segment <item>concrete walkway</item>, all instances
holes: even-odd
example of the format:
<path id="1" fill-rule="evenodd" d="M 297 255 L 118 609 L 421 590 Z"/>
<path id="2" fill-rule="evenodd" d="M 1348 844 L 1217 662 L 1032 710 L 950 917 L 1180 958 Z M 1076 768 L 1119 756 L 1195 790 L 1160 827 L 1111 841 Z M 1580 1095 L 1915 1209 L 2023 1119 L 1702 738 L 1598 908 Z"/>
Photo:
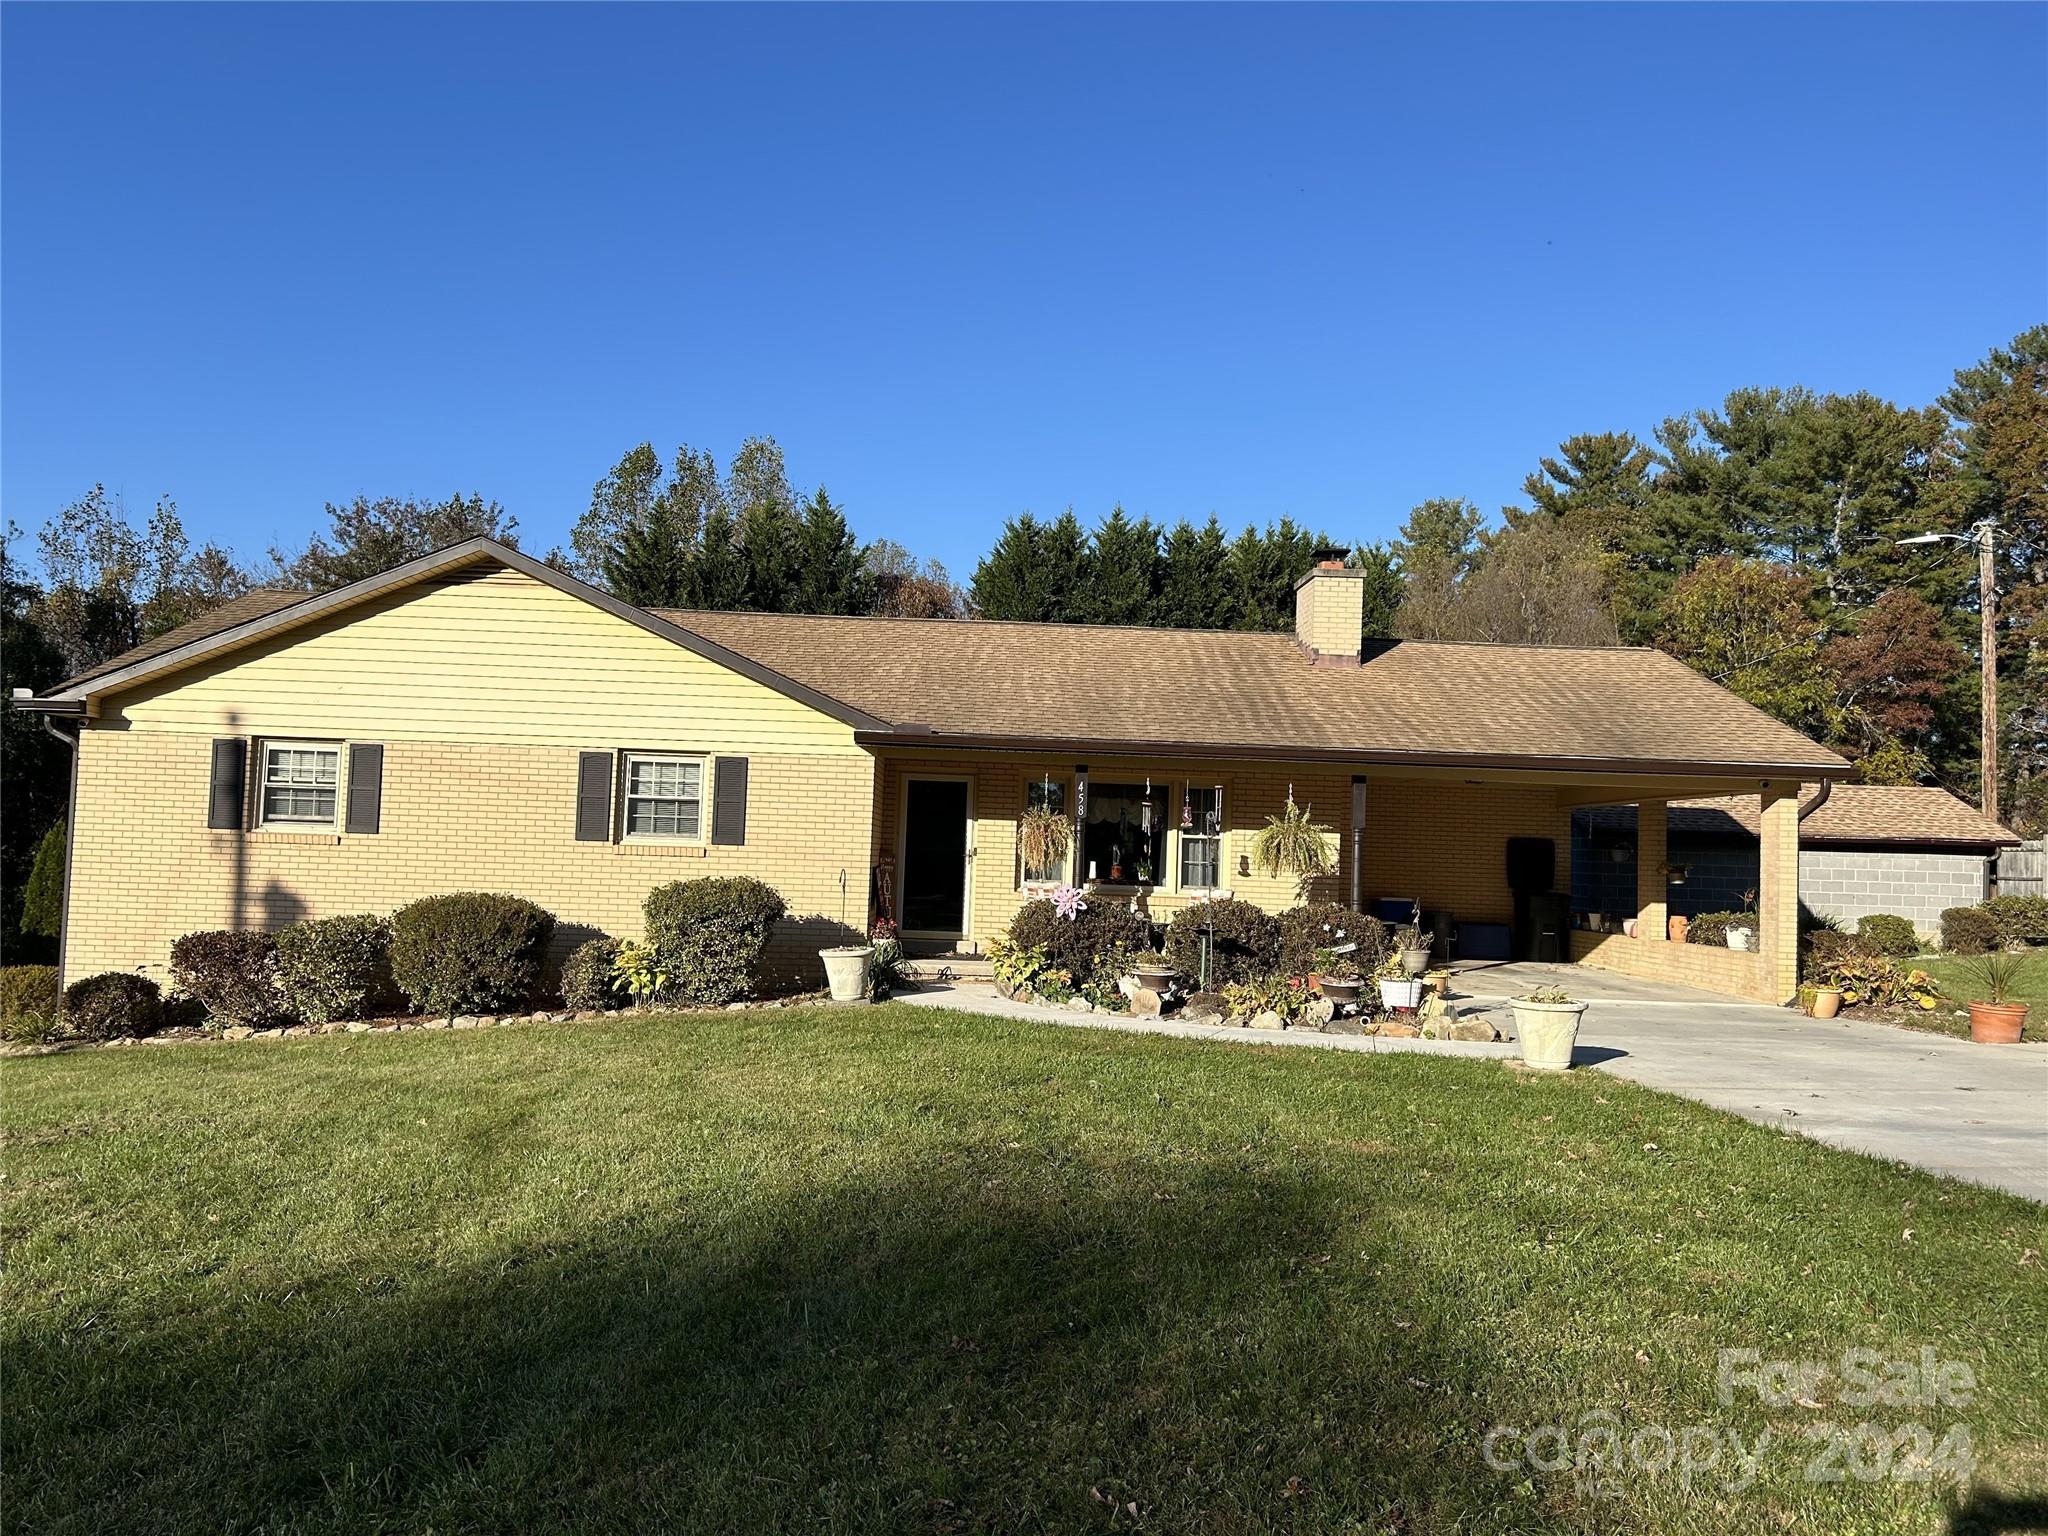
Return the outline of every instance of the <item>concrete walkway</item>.
<path id="1" fill-rule="evenodd" d="M 1589 1002 L 1573 1062 L 1818 1140 L 2048 1202 L 2048 1045 L 1995 1047 L 1878 1024 L 1813 1020 L 1786 1009 L 1774 1009 L 1573 967 L 1517 965 L 1460 973 L 1454 1000 L 1461 1011 L 1482 1012 L 1511 1040 L 1513 1030 L 1508 993 L 1555 981 Z M 912 1006 L 951 1008 L 1057 1024 L 1181 1038 L 1373 1053 L 1415 1053 L 1511 1058 L 1516 1046 L 1196 1026 L 1019 1004 L 999 997 L 984 983 L 932 986 L 901 999 Z"/>

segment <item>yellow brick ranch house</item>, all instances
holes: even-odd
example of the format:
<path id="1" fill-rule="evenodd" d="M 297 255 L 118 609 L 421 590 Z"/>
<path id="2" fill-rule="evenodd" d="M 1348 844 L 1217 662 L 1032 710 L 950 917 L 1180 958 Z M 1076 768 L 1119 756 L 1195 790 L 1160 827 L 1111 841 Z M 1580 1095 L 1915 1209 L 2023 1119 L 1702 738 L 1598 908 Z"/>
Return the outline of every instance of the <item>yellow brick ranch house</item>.
<path id="1" fill-rule="evenodd" d="M 745 872 L 776 886 L 790 907 L 773 956 L 785 980 L 817 982 L 815 949 L 851 937 L 880 912 L 929 953 L 978 952 L 1035 892 L 1072 882 L 1165 919 L 1185 905 L 1228 893 L 1279 910 L 1297 890 L 1253 868 L 1250 839 L 1291 793 L 1338 839 L 1336 871 L 1313 894 L 1364 908 L 1393 899 L 1445 915 L 1476 953 L 1546 945 L 1562 957 L 1779 1003 L 1795 992 L 1800 785 L 1845 775 L 1841 759 L 1656 650 L 1360 641 L 1362 587 L 1336 560 L 1300 577 L 1294 634 L 640 610 L 491 540 L 474 539 L 324 595 L 260 589 L 38 697 L 16 699 L 76 744 L 62 959 L 68 978 L 114 968 L 163 975 L 171 941 L 193 929 L 277 927 L 302 918 L 388 910 L 422 895 L 475 888 L 523 895 L 558 914 L 565 933 L 635 934 L 647 890 L 680 877 Z M 1664 804 L 1674 798 L 1733 794 L 1753 803 L 1761 844 L 1758 947 L 1750 953 L 1665 942 Z M 1564 919 L 1573 809 L 1615 803 L 1639 807 L 1633 936 Z M 1017 822 L 1037 802 L 1073 818 L 1072 848 L 1056 869 L 1022 867 Z"/>

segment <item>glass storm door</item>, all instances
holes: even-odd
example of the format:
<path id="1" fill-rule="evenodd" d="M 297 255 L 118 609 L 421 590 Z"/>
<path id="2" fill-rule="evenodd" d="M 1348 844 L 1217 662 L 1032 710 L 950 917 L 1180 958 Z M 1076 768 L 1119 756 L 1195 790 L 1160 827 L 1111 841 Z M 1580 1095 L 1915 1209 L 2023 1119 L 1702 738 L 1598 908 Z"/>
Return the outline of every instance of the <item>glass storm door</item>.
<path id="1" fill-rule="evenodd" d="M 905 784 L 903 877 L 902 882 L 902 931 L 910 935 L 930 937 L 962 937 L 966 931 L 969 848 L 969 784 L 963 780 L 911 778 Z"/>

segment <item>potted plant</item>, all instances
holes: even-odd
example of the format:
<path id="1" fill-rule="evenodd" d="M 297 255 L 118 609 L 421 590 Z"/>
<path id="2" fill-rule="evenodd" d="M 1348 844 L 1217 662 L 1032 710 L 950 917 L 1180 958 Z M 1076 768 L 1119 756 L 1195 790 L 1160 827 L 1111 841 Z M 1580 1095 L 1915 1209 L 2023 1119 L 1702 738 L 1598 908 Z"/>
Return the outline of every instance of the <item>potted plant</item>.
<path id="1" fill-rule="evenodd" d="M 825 971 L 831 1000 L 838 1003 L 864 1003 L 870 1001 L 870 968 L 875 951 L 872 943 L 824 947 L 819 952 Z M 843 869 L 838 876 L 842 898 L 841 928 L 846 927 L 848 878 Z"/>
<path id="2" fill-rule="evenodd" d="M 1394 952 L 1382 961 L 1375 973 L 1378 989 L 1383 1005 L 1390 1010 L 1400 1009 L 1413 1010 L 1420 1005 L 1423 983 L 1419 975 L 1408 974 L 1400 954 Z"/>
<path id="3" fill-rule="evenodd" d="M 1753 921 L 1755 911 L 1756 891 L 1748 888 L 1742 894 L 1743 906 L 1742 921 L 1730 923 L 1724 931 L 1724 938 L 1728 949 L 1741 951 L 1751 951 L 1755 948 L 1756 932 Z"/>
<path id="4" fill-rule="evenodd" d="M 1346 946 L 1341 950 L 1318 951 L 1316 986 L 1324 999 L 1341 1006 L 1351 1006 L 1358 1002 L 1364 982 L 1355 958 L 1355 946 Z"/>
<path id="5" fill-rule="evenodd" d="M 1072 843 L 1072 824 L 1063 813 L 1042 802 L 1025 810 L 1019 822 L 1019 845 L 1025 870 L 1051 870 L 1063 867 Z M 1047 799 L 1051 795 L 1048 784 Z"/>
<path id="6" fill-rule="evenodd" d="M 1163 997 L 1175 985 L 1178 975 L 1177 969 L 1157 954 L 1149 954 L 1140 957 L 1134 966 L 1132 973 L 1140 986 Z"/>
<path id="7" fill-rule="evenodd" d="M 1151 884 L 1153 876 L 1150 862 L 1141 859 L 1135 863 L 1135 879 L 1140 884 Z"/>
<path id="8" fill-rule="evenodd" d="M 1305 899 L 1313 880 L 1330 875 L 1335 871 L 1335 856 L 1330 844 L 1334 835 L 1329 828 L 1313 823 L 1310 813 L 1312 807 L 1296 807 L 1290 783 L 1283 813 L 1268 818 L 1266 826 L 1255 836 L 1250 853 L 1255 864 L 1269 876 L 1292 876 Z"/>
<path id="9" fill-rule="evenodd" d="M 1667 923 L 1668 939 L 1675 943 L 1686 943 L 1690 920 L 1687 916 L 1674 914 L 1669 917 Z"/>
<path id="10" fill-rule="evenodd" d="M 1417 978 L 1428 971 L 1432 948 L 1421 932 L 1418 923 L 1411 923 L 1398 928 L 1393 937 L 1393 946 L 1398 954 L 1403 974 Z"/>
<path id="11" fill-rule="evenodd" d="M 1545 988 L 1511 1000 L 1521 1058 L 1526 1066 L 1542 1070 L 1566 1070 L 1570 1065 L 1580 1020 L 1588 1004 L 1572 999 L 1559 988 Z"/>
<path id="12" fill-rule="evenodd" d="M 1843 1003 L 1844 990 L 1831 975 L 1815 983 L 1812 989 L 1810 1016 L 1819 1019 L 1832 1019 L 1838 1015 Z"/>
<path id="13" fill-rule="evenodd" d="M 2018 985 L 2029 969 L 2031 956 L 2005 951 L 1993 951 L 1964 961 L 1962 968 L 1985 997 L 1969 1001 L 1970 1038 L 1977 1043 L 2011 1044 L 2020 1042 L 2030 1005 L 2012 1000 Z"/>

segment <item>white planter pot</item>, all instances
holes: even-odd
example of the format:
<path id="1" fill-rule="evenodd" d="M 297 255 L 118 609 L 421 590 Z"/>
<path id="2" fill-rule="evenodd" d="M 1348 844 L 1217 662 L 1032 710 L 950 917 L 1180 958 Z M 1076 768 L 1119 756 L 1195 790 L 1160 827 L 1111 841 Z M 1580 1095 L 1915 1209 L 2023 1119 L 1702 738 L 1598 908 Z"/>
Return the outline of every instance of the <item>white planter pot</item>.
<path id="1" fill-rule="evenodd" d="M 1728 949 L 1745 952 L 1750 951 L 1754 948 L 1755 931 L 1746 927 L 1731 927 L 1726 930 L 1726 941 Z"/>
<path id="2" fill-rule="evenodd" d="M 863 1002 L 868 998 L 868 979 L 873 953 L 872 945 L 826 948 L 819 952 L 825 968 L 831 1000 L 842 1003 Z"/>
<path id="3" fill-rule="evenodd" d="M 1404 972 L 1410 977 L 1421 976 L 1428 968 L 1432 953 L 1428 946 L 1419 946 L 1414 948 L 1400 950 L 1400 958 Z"/>
<path id="4" fill-rule="evenodd" d="M 1564 1070 L 1569 1068 L 1581 1016 L 1588 1005 L 1583 1002 L 1557 1003 L 1534 1003 L 1516 999 L 1512 1003 L 1521 1058 L 1528 1067 L 1544 1070 Z"/>
<path id="5" fill-rule="evenodd" d="M 1380 978 L 1377 984 L 1383 1006 L 1389 1009 L 1413 1009 L 1419 1006 L 1423 984 L 1419 978 Z"/>

